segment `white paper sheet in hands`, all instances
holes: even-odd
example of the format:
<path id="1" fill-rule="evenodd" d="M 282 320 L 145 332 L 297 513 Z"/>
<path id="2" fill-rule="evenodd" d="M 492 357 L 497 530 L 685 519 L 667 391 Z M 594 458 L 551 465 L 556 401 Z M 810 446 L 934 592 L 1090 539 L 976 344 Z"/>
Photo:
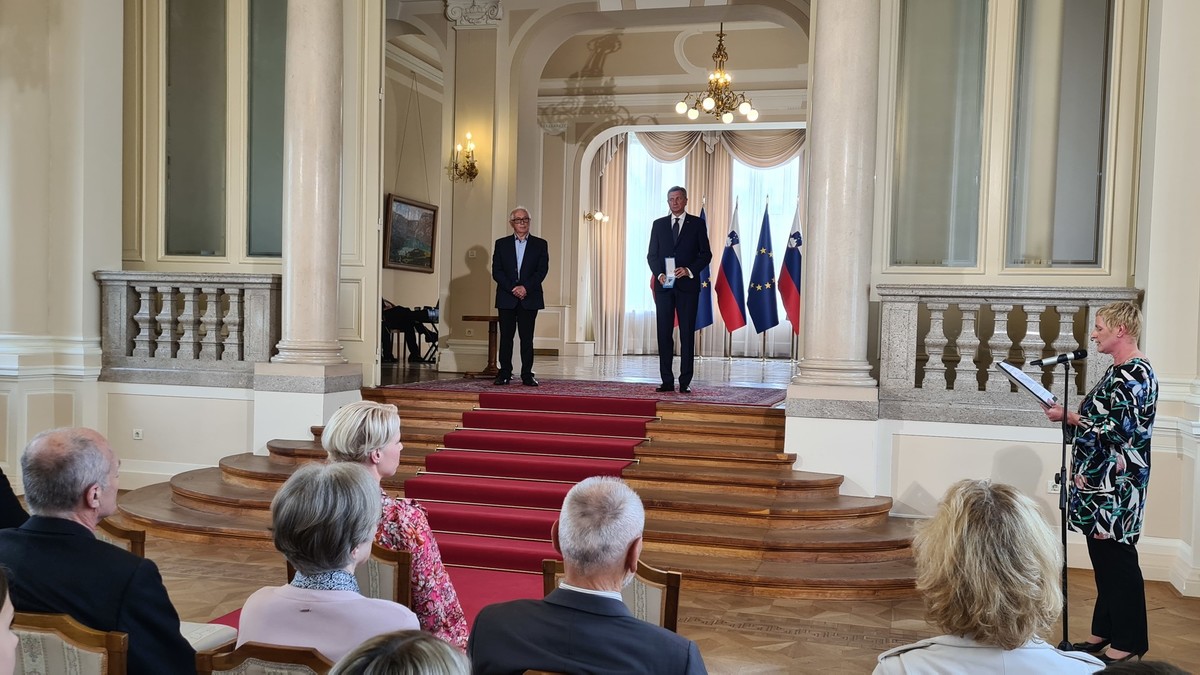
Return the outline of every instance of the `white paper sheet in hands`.
<path id="1" fill-rule="evenodd" d="M 1004 362 L 998 362 L 998 366 L 1003 373 L 1022 390 L 1026 391 L 1043 405 L 1052 405 L 1057 402 L 1057 398 L 1038 382 L 1032 379 L 1018 368 Z"/>

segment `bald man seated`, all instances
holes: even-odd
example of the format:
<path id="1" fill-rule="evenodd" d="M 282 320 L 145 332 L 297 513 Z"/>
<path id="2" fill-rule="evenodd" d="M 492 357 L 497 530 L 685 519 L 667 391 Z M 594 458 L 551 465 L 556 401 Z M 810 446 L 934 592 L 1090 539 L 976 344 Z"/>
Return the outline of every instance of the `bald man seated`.
<path id="1" fill-rule="evenodd" d="M 619 478 L 593 477 L 580 482 L 567 493 L 560 516 L 551 533 L 555 546 L 563 555 L 565 573 L 560 587 L 541 600 L 519 600 L 487 606 L 479 613 L 469 640 L 468 651 L 475 675 L 521 674 L 528 669 L 567 673 L 698 675 L 707 673 L 696 643 L 677 634 L 634 617 L 622 600 L 621 589 L 636 571 L 641 550 L 645 516 L 640 497 Z"/>
<path id="2" fill-rule="evenodd" d="M 42 432 L 30 441 L 20 458 L 26 501 L 32 515 L 21 527 L 0 531 L 0 563 L 7 568 L 12 602 L 17 611 L 67 614 L 92 629 L 128 633 L 128 674 L 195 673 L 195 652 L 180 632 L 180 619 L 169 598 L 155 563 L 96 538 L 94 533 L 101 520 L 117 511 L 119 461 L 106 439 L 93 429 L 66 428 Z"/>

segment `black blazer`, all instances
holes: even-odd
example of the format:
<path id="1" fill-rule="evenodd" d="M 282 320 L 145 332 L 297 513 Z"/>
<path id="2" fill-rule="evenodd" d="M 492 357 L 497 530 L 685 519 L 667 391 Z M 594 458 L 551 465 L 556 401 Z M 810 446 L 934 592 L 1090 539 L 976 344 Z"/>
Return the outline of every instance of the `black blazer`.
<path id="1" fill-rule="evenodd" d="M 519 674 L 529 669 L 578 674 L 594 673 L 613 674 L 626 673 L 676 675 L 699 675 L 707 672 L 696 644 L 680 635 L 635 618 L 621 601 L 565 589 L 557 589 L 542 600 L 518 600 L 486 606 L 477 616 L 468 645 L 468 652 L 475 675 Z"/>
<path id="2" fill-rule="evenodd" d="M 8 568 L 11 598 L 17 611 L 67 614 L 95 630 L 120 631 L 128 633 L 128 672 L 132 675 L 159 675 L 169 673 L 195 673 L 195 652 L 180 632 L 180 619 L 168 596 L 155 563 L 98 539 L 85 526 L 65 519 L 33 516 L 19 528 L 0 531 L 0 562 Z"/>
<path id="3" fill-rule="evenodd" d="M 659 284 L 658 275 L 666 273 L 664 261 L 665 257 L 675 257 L 676 265 L 688 268 L 693 276 L 689 278 L 677 278 L 673 289 L 683 292 L 696 294 L 700 292 L 699 274 L 709 265 L 712 258 L 707 229 L 704 221 L 696 216 L 685 213 L 678 240 L 674 239 L 671 226 L 672 216 L 667 216 L 654 221 L 651 228 L 647 261 L 653 274 L 656 293 L 663 290 Z"/>
<path id="4" fill-rule="evenodd" d="M 539 310 L 544 308 L 544 301 L 542 284 L 548 273 L 549 258 L 547 241 L 531 234 L 527 238 L 525 251 L 519 275 L 517 269 L 515 234 L 496 239 L 492 259 L 492 275 L 497 284 L 495 300 L 495 307 L 499 309 L 516 309 L 520 307 L 524 309 Z M 524 300 L 518 300 L 512 293 L 512 289 L 517 286 L 524 286 L 527 294 Z"/>

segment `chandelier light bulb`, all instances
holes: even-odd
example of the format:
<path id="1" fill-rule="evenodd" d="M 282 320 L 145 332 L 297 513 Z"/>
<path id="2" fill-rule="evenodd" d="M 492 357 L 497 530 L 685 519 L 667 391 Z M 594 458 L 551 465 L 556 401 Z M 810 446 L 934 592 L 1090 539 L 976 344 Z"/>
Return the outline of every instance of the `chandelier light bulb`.
<path id="1" fill-rule="evenodd" d="M 702 106 L 705 111 L 710 111 L 714 108 L 715 104 L 715 100 L 712 96 L 708 96 L 702 101 Z"/>
<path id="2" fill-rule="evenodd" d="M 595 211 L 594 216 L 595 220 L 603 222 L 607 220 L 607 217 L 600 211 Z"/>
<path id="3" fill-rule="evenodd" d="M 751 108 L 751 110 L 746 115 L 748 120 L 752 122 L 757 120 L 759 117 L 759 112 L 755 109 Z"/>
<path id="4" fill-rule="evenodd" d="M 713 55 L 714 69 L 708 73 L 708 81 L 706 89 L 696 93 L 687 93 L 675 107 L 676 113 L 685 114 L 691 120 L 696 120 L 703 111 L 727 124 L 731 123 L 735 112 L 745 115 L 752 121 L 758 116 L 751 102 L 744 93 L 733 91 L 731 87 L 732 75 L 724 69 L 729 56 L 724 45 L 725 34 L 722 23 L 717 34 L 717 47 Z"/>
<path id="5" fill-rule="evenodd" d="M 733 119 L 733 113 L 728 111 L 722 114 L 721 119 L 722 123 L 729 124 Z"/>
<path id="6" fill-rule="evenodd" d="M 747 101 L 743 101 L 738 107 L 738 112 L 743 115 L 748 115 L 752 108 L 751 104 Z"/>
<path id="7" fill-rule="evenodd" d="M 695 108 L 691 108 L 687 110 L 687 116 L 690 120 L 694 120 L 698 118 L 700 112 Z"/>
<path id="8" fill-rule="evenodd" d="M 460 143 L 455 146 L 456 153 L 460 153 L 462 151 L 463 147 Z"/>
<path id="9" fill-rule="evenodd" d="M 681 100 L 676 104 L 675 109 L 678 114 L 684 114 L 687 110 L 687 106 L 686 102 Z"/>

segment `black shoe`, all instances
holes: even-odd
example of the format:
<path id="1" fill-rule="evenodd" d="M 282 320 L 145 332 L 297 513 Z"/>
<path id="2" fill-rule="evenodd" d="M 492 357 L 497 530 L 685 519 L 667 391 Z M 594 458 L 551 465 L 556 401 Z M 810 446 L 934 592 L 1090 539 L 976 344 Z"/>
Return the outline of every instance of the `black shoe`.
<path id="1" fill-rule="evenodd" d="M 395 357 L 384 356 L 382 359 L 382 363 L 387 364 L 394 364 L 398 362 Z"/>
<path id="2" fill-rule="evenodd" d="M 410 363 L 427 363 L 426 360 L 419 356 L 409 356 L 407 360 Z"/>
<path id="3" fill-rule="evenodd" d="M 681 393 L 688 394 L 692 393 L 692 389 L 688 386 L 681 386 L 679 390 L 680 392 Z"/>
<path id="4" fill-rule="evenodd" d="M 663 385 L 655 389 L 656 392 L 663 393 L 670 392 L 674 392 L 674 387 L 670 385 Z"/>
<path id="5" fill-rule="evenodd" d="M 1130 661 L 1135 657 L 1140 661 L 1145 652 L 1146 651 L 1140 652 L 1132 652 L 1123 657 L 1117 658 L 1108 656 L 1106 652 L 1104 653 L 1097 654 L 1098 658 L 1105 664 L 1109 664 Z"/>
<path id="6" fill-rule="evenodd" d="M 522 384 L 525 386 L 537 387 L 539 384 L 538 380 L 533 376 L 526 377 L 528 378 L 522 377 Z"/>
<path id="7" fill-rule="evenodd" d="M 511 376 L 498 375 L 494 380 L 493 384 L 497 386 L 501 386 L 508 385 L 511 380 Z"/>
<path id="8" fill-rule="evenodd" d="M 1087 642 L 1071 643 L 1071 650 L 1095 654 L 1102 653 L 1110 643 L 1110 640 L 1105 639 L 1100 642 Z"/>

